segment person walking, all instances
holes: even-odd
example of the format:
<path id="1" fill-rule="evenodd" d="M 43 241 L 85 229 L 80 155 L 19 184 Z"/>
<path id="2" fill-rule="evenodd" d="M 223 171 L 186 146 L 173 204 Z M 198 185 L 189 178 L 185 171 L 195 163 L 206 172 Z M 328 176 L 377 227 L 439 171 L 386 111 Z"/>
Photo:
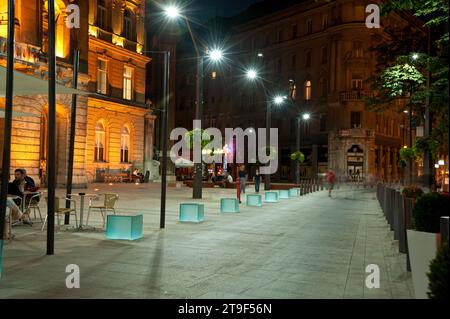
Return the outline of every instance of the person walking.
<path id="1" fill-rule="evenodd" d="M 237 178 L 236 181 L 236 191 L 238 202 L 241 203 L 241 189 L 240 178 Z"/>
<path id="2" fill-rule="evenodd" d="M 336 177 L 335 176 L 334 172 L 331 170 L 329 170 L 326 174 L 326 179 L 329 185 L 329 197 L 331 197 L 331 194 L 334 187 Z"/>
<path id="3" fill-rule="evenodd" d="M 254 180 L 255 192 L 258 193 L 259 193 L 260 184 L 261 180 L 261 174 L 260 176 L 259 171 L 258 168 L 255 172 Z"/>
<path id="4" fill-rule="evenodd" d="M 246 178 L 247 172 L 245 171 L 245 167 L 243 164 L 241 167 L 240 165 L 239 171 L 240 187 L 241 192 L 245 194 Z"/>

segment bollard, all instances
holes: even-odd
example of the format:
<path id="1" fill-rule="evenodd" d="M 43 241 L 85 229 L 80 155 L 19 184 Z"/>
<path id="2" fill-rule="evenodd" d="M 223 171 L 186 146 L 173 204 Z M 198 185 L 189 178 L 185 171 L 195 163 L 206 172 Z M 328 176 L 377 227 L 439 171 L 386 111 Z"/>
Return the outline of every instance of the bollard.
<path id="1" fill-rule="evenodd" d="M 407 249 L 406 248 L 406 227 L 405 210 L 404 203 L 405 205 L 404 197 L 399 191 L 398 194 L 399 194 L 397 203 L 398 207 L 398 215 L 399 235 L 398 233 L 399 239 L 398 237 L 399 243 L 399 252 L 402 253 L 406 253 Z"/>
<path id="2" fill-rule="evenodd" d="M 444 244 L 446 241 L 448 244 L 449 240 L 449 216 L 441 216 L 440 221 L 440 230 L 441 244 Z"/>
<path id="3" fill-rule="evenodd" d="M 408 229 L 412 228 L 412 212 L 414 204 L 414 199 L 410 198 L 405 198 L 405 221 L 406 229 Z M 411 269 L 409 253 L 407 238 L 407 234 L 405 234 L 406 245 L 407 261 L 406 268 L 407 266 L 407 271 L 411 272 Z"/>
<path id="4" fill-rule="evenodd" d="M 398 202 L 400 193 L 397 190 L 393 189 L 393 209 L 392 207 L 393 213 L 393 220 L 394 236 L 394 240 L 398 240 L 399 238 L 399 207 Z"/>

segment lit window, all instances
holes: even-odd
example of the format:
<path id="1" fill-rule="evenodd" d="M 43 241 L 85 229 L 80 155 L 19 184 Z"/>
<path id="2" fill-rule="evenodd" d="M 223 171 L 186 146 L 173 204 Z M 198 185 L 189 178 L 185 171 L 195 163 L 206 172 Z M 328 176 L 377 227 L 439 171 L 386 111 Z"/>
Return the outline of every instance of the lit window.
<path id="1" fill-rule="evenodd" d="M 131 10 L 126 10 L 124 11 L 123 24 L 123 36 L 127 39 L 132 40 L 133 38 L 133 14 L 129 11 Z"/>
<path id="2" fill-rule="evenodd" d="M 97 26 L 102 29 L 105 30 L 107 29 L 107 10 L 104 2 L 106 1 L 102 0 L 98 0 L 97 11 Z"/>
<path id="3" fill-rule="evenodd" d="M 312 32 L 312 21 L 313 20 L 309 19 L 307 21 L 307 34 L 311 34 Z"/>
<path id="4" fill-rule="evenodd" d="M 328 16 L 326 15 L 325 14 L 322 18 L 322 30 L 323 30 L 327 29 L 328 25 Z"/>
<path id="5" fill-rule="evenodd" d="M 362 90 L 363 88 L 363 82 L 362 78 L 353 78 L 352 81 L 352 89 L 355 90 Z"/>
<path id="6" fill-rule="evenodd" d="M 132 96 L 133 90 L 132 86 L 133 74 L 133 70 L 131 67 L 125 66 L 124 65 L 123 80 L 123 98 L 127 100 L 132 100 Z"/>
<path id="7" fill-rule="evenodd" d="M 99 59 L 97 65 L 97 92 L 103 94 L 107 94 L 107 63 L 105 60 Z"/>
<path id="8" fill-rule="evenodd" d="M 364 54 L 363 50 L 363 46 L 362 42 L 358 41 L 357 41 L 353 43 L 353 49 L 354 57 L 358 58 L 362 58 Z"/>
<path id="9" fill-rule="evenodd" d="M 100 122 L 98 122 L 95 128 L 95 141 L 94 156 L 94 160 L 96 161 L 103 162 L 106 160 L 105 155 L 106 138 L 105 129 L 104 125 Z"/>
<path id="10" fill-rule="evenodd" d="M 308 79 L 305 83 L 305 96 L 304 94 L 305 100 L 311 100 L 312 94 L 311 96 L 312 91 L 312 87 L 310 79 L 309 81 Z"/>
<path id="11" fill-rule="evenodd" d="M 121 163 L 129 163 L 130 145 L 130 132 L 127 126 L 122 127 L 121 136 L 121 142 L 120 159 Z"/>
<path id="12" fill-rule="evenodd" d="M 213 71 L 211 75 L 211 77 L 214 81 L 217 77 L 217 72 L 215 71 Z"/>

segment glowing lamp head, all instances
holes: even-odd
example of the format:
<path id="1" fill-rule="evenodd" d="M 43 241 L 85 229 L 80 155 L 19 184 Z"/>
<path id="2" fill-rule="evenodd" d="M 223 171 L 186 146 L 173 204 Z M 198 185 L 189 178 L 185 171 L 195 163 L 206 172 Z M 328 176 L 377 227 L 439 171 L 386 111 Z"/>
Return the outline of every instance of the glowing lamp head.
<path id="1" fill-rule="evenodd" d="M 255 80 L 258 76 L 258 74 L 256 70 L 252 69 L 251 69 L 247 71 L 246 74 L 247 79 L 251 80 Z"/>
<path id="2" fill-rule="evenodd" d="M 416 53 L 415 52 L 412 56 L 413 61 L 414 60 L 417 60 L 419 57 L 420 56 Z"/>
<path id="3" fill-rule="evenodd" d="M 284 99 L 284 97 L 282 96 L 276 96 L 274 99 L 274 103 L 277 105 L 279 105 L 283 103 Z"/>
<path id="4" fill-rule="evenodd" d="M 179 17 L 181 13 L 179 8 L 173 5 L 169 6 L 167 6 L 164 10 L 164 15 L 170 19 L 175 19 Z"/>
<path id="5" fill-rule="evenodd" d="M 302 116 L 303 120 L 309 120 L 311 116 L 309 113 L 304 113 Z"/>
<path id="6" fill-rule="evenodd" d="M 211 60 L 216 62 L 220 61 L 223 57 L 223 52 L 221 50 L 217 49 L 214 49 L 210 51 L 209 56 Z"/>

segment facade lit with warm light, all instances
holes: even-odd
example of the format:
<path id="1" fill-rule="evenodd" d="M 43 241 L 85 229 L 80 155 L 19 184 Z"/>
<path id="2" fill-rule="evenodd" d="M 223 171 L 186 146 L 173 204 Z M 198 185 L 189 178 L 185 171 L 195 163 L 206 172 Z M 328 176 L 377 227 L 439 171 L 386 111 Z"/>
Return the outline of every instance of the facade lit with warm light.
<path id="1" fill-rule="evenodd" d="M 56 0 L 57 19 L 56 28 L 57 82 L 68 86 L 72 86 L 73 53 L 77 48 L 80 52 L 80 71 L 77 88 L 90 93 L 77 96 L 77 116 L 73 181 L 75 186 L 83 186 L 98 179 L 101 172 L 110 170 L 121 171 L 135 166 L 144 171 L 144 160 L 152 157 L 154 116 L 145 104 L 146 68 L 151 59 L 143 55 L 145 40 L 144 19 L 145 1 L 124 1 L 98 0 L 80 1 L 80 28 L 68 29 L 65 21 L 67 17 L 66 8 L 71 1 Z M 14 117 L 13 122 L 11 153 L 11 170 L 18 168 L 25 168 L 30 176 L 45 185 L 46 157 L 47 95 L 14 97 L 14 111 L 33 113 L 34 117 Z M 16 57 L 15 70 L 46 79 L 47 64 L 46 60 L 47 40 L 47 4 L 43 1 L 16 0 Z M 70 123 L 71 95 L 57 95 L 57 182 L 60 186 L 66 183 Z M 0 0 L 0 41 L 1 65 L 6 66 L 5 46 L 6 42 L 7 0 Z M 4 108 L 4 98 L 0 98 L 0 107 Z M 0 119 L 0 126 L 3 127 L 3 119 Z M 0 137 L 0 146 L 4 143 Z"/>

